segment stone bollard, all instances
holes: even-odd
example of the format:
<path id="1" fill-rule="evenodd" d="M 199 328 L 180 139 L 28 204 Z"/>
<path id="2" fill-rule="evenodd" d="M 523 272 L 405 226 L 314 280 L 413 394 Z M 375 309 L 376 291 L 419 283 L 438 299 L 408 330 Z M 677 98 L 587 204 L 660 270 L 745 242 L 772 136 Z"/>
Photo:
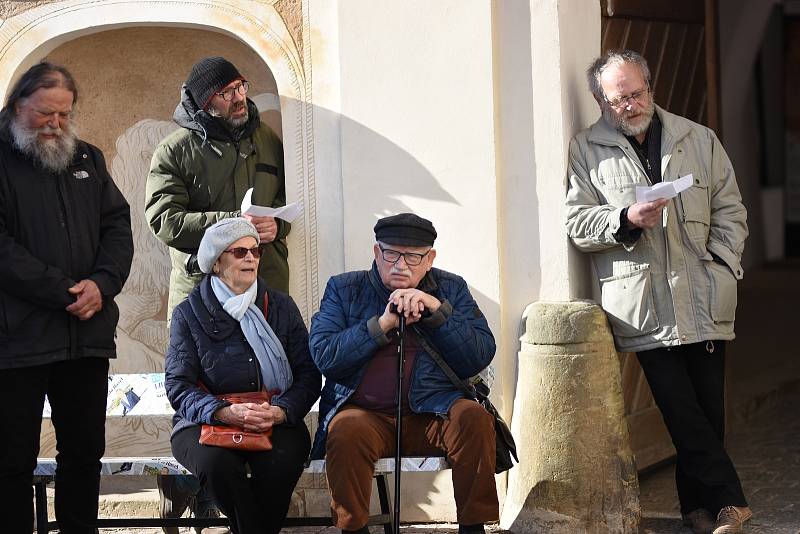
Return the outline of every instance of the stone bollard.
<path id="1" fill-rule="evenodd" d="M 558 534 L 637 533 L 640 518 L 638 478 L 625 422 L 619 363 L 605 314 L 600 307 L 589 301 L 536 302 L 528 306 L 525 313 L 525 331 L 521 339 L 518 379 L 512 427 L 520 450 L 520 464 L 510 471 L 501 525 L 517 534 L 549 533 Z"/>

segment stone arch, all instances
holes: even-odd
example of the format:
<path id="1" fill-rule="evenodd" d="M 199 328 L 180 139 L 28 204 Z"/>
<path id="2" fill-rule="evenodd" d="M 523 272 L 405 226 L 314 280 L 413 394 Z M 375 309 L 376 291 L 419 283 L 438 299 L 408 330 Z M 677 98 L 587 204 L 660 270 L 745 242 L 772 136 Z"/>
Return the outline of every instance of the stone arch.
<path id="1" fill-rule="evenodd" d="M 273 73 L 279 94 L 283 128 L 287 197 L 303 204 L 303 214 L 295 221 L 289 241 L 292 277 L 291 292 L 307 322 L 319 301 L 316 249 L 316 222 L 313 162 L 310 50 L 307 27 L 307 5 L 295 7 L 302 13 L 292 13 L 290 19 L 303 21 L 300 30 L 292 33 L 276 7 L 278 0 L 248 0 L 232 2 L 169 0 L 121 0 L 113 2 L 100 2 L 96 0 L 69 0 L 65 2 L 50 2 L 25 10 L 19 10 L 7 19 L 0 22 L 0 95 L 4 97 L 9 85 L 22 72 L 63 43 L 89 34 L 134 26 L 168 26 L 191 27 L 223 33 L 244 43 L 256 52 Z M 296 38 L 303 38 L 299 47 Z"/>

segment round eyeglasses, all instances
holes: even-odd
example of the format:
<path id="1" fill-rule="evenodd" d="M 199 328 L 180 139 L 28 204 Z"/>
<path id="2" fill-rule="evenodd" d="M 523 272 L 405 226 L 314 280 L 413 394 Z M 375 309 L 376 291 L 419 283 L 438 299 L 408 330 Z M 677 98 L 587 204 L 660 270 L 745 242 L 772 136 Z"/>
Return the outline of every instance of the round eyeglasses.
<path id="1" fill-rule="evenodd" d="M 226 101 L 230 101 L 233 99 L 236 92 L 243 96 L 247 94 L 249 90 L 250 85 L 248 81 L 244 80 L 238 84 L 234 86 L 214 94 L 221 97 Z"/>
<path id="2" fill-rule="evenodd" d="M 432 249 L 430 249 L 426 252 L 422 254 L 409 252 L 402 252 L 391 249 L 386 249 L 379 245 L 379 246 L 383 260 L 393 264 L 398 262 L 401 256 L 407 265 L 412 266 L 416 266 L 420 265 L 423 259 Z"/>

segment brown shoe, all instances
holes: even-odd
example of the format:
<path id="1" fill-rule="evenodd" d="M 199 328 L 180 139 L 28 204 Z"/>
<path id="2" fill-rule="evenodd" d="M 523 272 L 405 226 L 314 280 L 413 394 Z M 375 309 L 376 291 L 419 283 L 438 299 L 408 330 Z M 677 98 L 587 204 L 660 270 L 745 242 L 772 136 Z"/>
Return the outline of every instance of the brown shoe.
<path id="1" fill-rule="evenodd" d="M 716 527 L 713 531 L 713 534 L 732 534 L 742 532 L 742 524 L 752 517 L 752 513 L 749 507 L 744 507 L 726 506 L 721 509 L 717 518 Z"/>
<path id="2" fill-rule="evenodd" d="M 683 524 L 691 528 L 694 534 L 711 534 L 715 527 L 715 522 L 711 512 L 703 508 L 699 508 L 683 516 Z"/>

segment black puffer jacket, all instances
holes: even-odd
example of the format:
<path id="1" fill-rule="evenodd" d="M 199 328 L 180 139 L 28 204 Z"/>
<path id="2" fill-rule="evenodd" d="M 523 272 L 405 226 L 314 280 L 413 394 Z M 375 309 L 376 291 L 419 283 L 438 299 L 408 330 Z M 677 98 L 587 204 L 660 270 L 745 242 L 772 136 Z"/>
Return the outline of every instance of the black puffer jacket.
<path id="1" fill-rule="evenodd" d="M 32 366 L 81 357 L 115 358 L 114 334 L 119 313 L 113 298 L 120 292 L 129 273 L 133 254 L 133 246 L 128 203 L 110 177 L 100 149 L 79 141 L 74 160 L 67 170 L 59 174 L 43 170 L 16 149 L 4 136 L 0 136 L 0 369 Z M 89 320 L 81 321 L 64 309 L 76 300 L 67 289 L 82 279 L 92 279 L 103 295 L 103 308 Z"/>
<path id="2" fill-rule="evenodd" d="M 213 395 L 260 390 L 261 381 L 259 365 L 254 352 L 246 340 L 238 321 L 225 312 L 212 289 L 210 276 L 206 276 L 183 303 L 177 306 L 172 316 L 169 345 L 166 358 L 165 383 L 166 393 L 175 412 L 173 434 L 188 426 L 213 423 L 212 416 L 216 410 L 227 404 Z M 263 280 L 259 278 L 256 305 L 263 310 L 265 291 L 269 298 L 267 320 L 285 350 L 293 375 L 293 386 L 273 403 L 285 409 L 288 425 L 301 422 L 319 396 L 321 387 L 321 375 L 309 354 L 307 330 L 295 302 L 287 294 L 274 290 L 268 290 Z M 201 380 L 210 393 L 197 386 Z"/>

